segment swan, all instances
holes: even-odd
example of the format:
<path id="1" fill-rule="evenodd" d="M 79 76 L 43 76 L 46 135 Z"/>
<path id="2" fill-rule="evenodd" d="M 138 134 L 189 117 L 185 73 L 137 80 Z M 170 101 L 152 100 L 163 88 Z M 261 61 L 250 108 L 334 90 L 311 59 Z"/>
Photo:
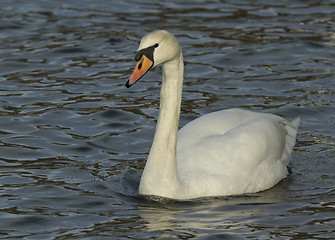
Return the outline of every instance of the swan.
<path id="1" fill-rule="evenodd" d="M 184 70 L 182 50 L 176 37 L 172 34 L 164 30 L 157 30 L 146 35 L 141 39 L 140 44 L 135 56 L 137 62 L 134 70 L 126 83 L 126 87 L 131 87 L 152 68 L 162 63 L 162 82 L 160 94 L 160 109 L 154 138 L 140 182 L 139 189 L 139 194 L 180 200 L 184 200 L 205 197 L 237 195 L 262 191 L 271 188 L 288 175 L 288 170 L 287 166 L 296 140 L 297 129 L 300 123 L 300 117 L 290 122 L 279 116 L 267 113 L 261 113 L 238 109 L 230 109 L 213 112 L 200 117 L 187 124 L 178 131 L 182 94 L 183 74 Z"/>

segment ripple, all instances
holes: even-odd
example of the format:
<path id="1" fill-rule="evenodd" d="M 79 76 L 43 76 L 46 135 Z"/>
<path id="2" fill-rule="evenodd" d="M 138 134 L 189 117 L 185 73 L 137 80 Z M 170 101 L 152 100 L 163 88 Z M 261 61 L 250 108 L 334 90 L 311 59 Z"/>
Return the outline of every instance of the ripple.
<path id="1" fill-rule="evenodd" d="M 105 0 L 77 2 L 4 0 L 0 12 L 1 63 L 0 68 L 0 181 L 1 185 L 0 224 L 3 238 L 37 239 L 65 238 L 74 239 L 155 238 L 190 239 L 241 238 L 268 239 L 334 238 L 333 230 L 334 146 L 334 88 L 334 5 L 332 1 L 312 2 L 248 1 L 170 1 L 165 3 L 149 0 L 139 2 L 130 0 L 111 3 Z M 158 113 L 161 78 L 160 66 L 152 71 L 133 89 L 126 89 L 124 85 L 135 64 L 134 55 L 140 38 L 144 33 L 157 28 L 166 29 L 176 34 L 183 48 L 185 64 L 185 82 L 180 126 L 202 114 L 226 108 L 236 107 L 273 113 L 292 119 L 299 115 L 302 122 L 291 164 L 292 174 L 273 188 L 265 192 L 243 196 L 201 199 L 190 201 L 153 201 L 139 196 L 138 189 L 141 173 L 151 145 Z"/>

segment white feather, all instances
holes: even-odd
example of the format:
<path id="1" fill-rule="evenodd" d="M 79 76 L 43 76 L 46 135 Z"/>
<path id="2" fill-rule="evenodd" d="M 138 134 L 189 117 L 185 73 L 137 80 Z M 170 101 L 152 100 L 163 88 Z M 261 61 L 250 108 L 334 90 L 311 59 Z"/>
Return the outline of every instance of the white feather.
<path id="1" fill-rule="evenodd" d="M 144 195 L 152 195 L 177 199 L 187 199 L 211 196 L 217 196 L 241 194 L 261 191 L 270 188 L 288 175 L 287 167 L 294 146 L 300 119 L 298 118 L 291 122 L 272 114 L 258 113 L 240 109 L 231 109 L 214 112 L 200 117 L 189 123 L 178 132 L 183 76 L 183 61 L 182 52 L 178 42 L 173 35 L 165 31 L 155 31 L 145 36 L 142 40 L 139 49 L 148 47 L 158 43 L 159 47 L 154 51 L 154 65 L 163 64 L 163 79 L 161 91 L 161 102 L 159 116 L 154 139 L 141 180 L 139 192 Z"/>

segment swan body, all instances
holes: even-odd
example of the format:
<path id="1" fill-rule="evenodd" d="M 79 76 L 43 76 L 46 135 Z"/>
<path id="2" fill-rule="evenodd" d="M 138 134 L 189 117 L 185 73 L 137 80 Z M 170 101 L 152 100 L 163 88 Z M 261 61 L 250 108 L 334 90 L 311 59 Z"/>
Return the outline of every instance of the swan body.
<path id="1" fill-rule="evenodd" d="M 265 113 L 260 113 L 239 109 L 228 109 L 207 114 L 192 121 L 178 131 L 183 79 L 183 57 L 181 48 L 176 38 L 167 31 L 159 30 L 145 35 L 142 39 L 135 57 L 137 64 L 133 73 L 125 85 L 129 87 L 135 83 L 148 71 L 153 67 L 161 63 L 163 64 L 163 78 L 160 98 L 161 98 L 159 115 L 153 142 L 140 182 L 139 193 L 143 195 L 150 195 L 175 199 L 188 199 L 212 196 L 218 196 L 233 195 L 263 191 L 275 185 L 289 174 L 287 168 L 295 142 L 300 119 L 298 118 L 290 122 L 276 115 Z"/>

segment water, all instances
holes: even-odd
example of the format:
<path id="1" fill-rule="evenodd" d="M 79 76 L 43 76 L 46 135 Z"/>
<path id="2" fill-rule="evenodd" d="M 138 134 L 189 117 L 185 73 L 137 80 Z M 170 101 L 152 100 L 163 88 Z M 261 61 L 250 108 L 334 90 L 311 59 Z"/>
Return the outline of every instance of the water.
<path id="1" fill-rule="evenodd" d="M 335 212 L 334 115 L 335 70 L 335 5 L 333 1 L 191 1 L 170 1 L 166 3 L 155 1 L 105 1 L 41 1 L 2 0 L 0 10 L 0 117 L 0 195 L 0 238 L 5 239 L 136 239 L 159 238 L 192 239 L 334 239 Z M 181 122 L 181 126 L 198 116 L 217 110 L 235 107 L 278 114 L 290 120 L 299 115 L 303 120 L 290 166 L 294 173 L 268 191 L 243 196 L 201 199 L 183 202 L 166 201 L 156 202 L 144 199 L 137 194 L 138 182 L 151 144 L 158 112 L 161 73 L 159 68 L 155 69 L 131 89 L 126 89 L 124 85 L 134 66 L 134 54 L 142 35 L 154 29 L 165 29 L 174 33 L 179 39 L 183 48 L 185 63 L 185 78 Z"/>

